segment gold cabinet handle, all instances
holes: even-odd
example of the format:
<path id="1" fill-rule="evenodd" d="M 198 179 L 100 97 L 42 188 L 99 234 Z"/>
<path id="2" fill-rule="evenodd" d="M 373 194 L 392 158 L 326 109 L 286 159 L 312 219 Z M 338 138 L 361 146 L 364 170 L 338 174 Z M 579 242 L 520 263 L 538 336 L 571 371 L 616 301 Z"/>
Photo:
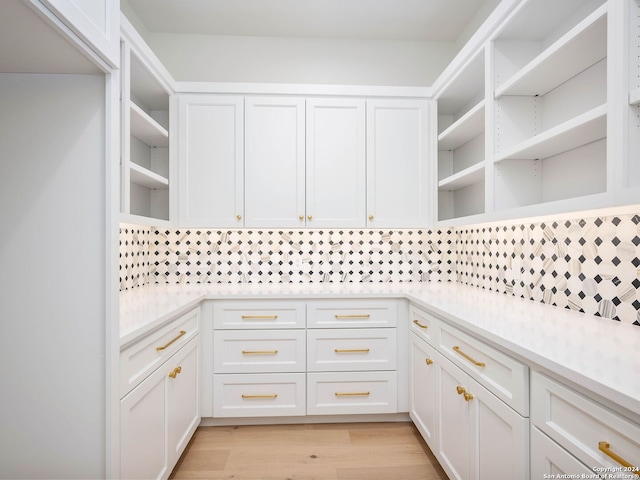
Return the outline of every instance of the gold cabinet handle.
<path id="1" fill-rule="evenodd" d="M 416 319 L 412 322 L 421 328 L 426 329 L 429 327 L 426 325 L 421 324 L 419 320 Z"/>
<path id="2" fill-rule="evenodd" d="M 471 357 L 462 351 L 461 350 L 459 346 L 453 346 L 453 350 L 471 363 L 477 366 L 481 367 L 485 367 L 487 365 L 483 362 L 479 362 L 475 360 Z"/>
<path id="3" fill-rule="evenodd" d="M 426 358 L 425 361 L 426 365 L 431 365 L 433 364 L 433 360 L 429 358 Z"/>
<path id="4" fill-rule="evenodd" d="M 181 373 L 181 366 L 177 366 L 179 367 L 174 368 L 174 370 L 169 373 L 168 376 L 171 378 L 175 379 L 178 374 Z"/>
<path id="5" fill-rule="evenodd" d="M 308 215 L 307 218 L 310 222 L 311 221 L 313 217 L 311 216 L 313 215 Z"/>
<path id="6" fill-rule="evenodd" d="M 238 221 L 242 219 L 242 217 L 239 213 L 236 217 L 236 218 Z"/>
<path id="7" fill-rule="evenodd" d="M 299 215 L 299 219 L 300 221 L 304 220 L 304 215 Z"/>
<path id="8" fill-rule="evenodd" d="M 335 396 L 338 397 L 343 397 L 364 396 L 369 396 L 371 392 L 368 391 L 364 392 L 335 392 Z"/>
<path id="9" fill-rule="evenodd" d="M 240 396 L 244 399 L 276 399 L 278 395 L 277 394 L 263 395 L 249 395 L 243 394 Z"/>
<path id="10" fill-rule="evenodd" d="M 187 333 L 186 331 L 182 330 L 181 330 L 177 336 L 166 344 L 162 346 L 156 348 L 157 351 L 161 351 L 166 349 L 175 342 Z"/>
<path id="11" fill-rule="evenodd" d="M 274 355 L 278 354 L 278 350 L 261 350 L 263 351 L 242 350 L 242 354 L 245 355 Z"/>
<path id="12" fill-rule="evenodd" d="M 370 314 L 364 314 L 344 315 L 340 315 L 336 314 L 335 317 L 337 319 L 366 319 L 370 318 Z"/>
<path id="13" fill-rule="evenodd" d="M 368 218 L 371 222 L 372 221 L 374 220 L 374 216 L 373 215 L 369 215 Z"/>
<path id="14" fill-rule="evenodd" d="M 470 401 L 474 398 L 473 394 L 466 392 L 463 393 L 463 394 L 465 401 L 469 402 Z"/>
<path id="15" fill-rule="evenodd" d="M 598 447 L 600 451 L 601 451 L 621 465 L 627 468 L 636 475 L 640 477 L 640 468 L 634 466 L 629 462 L 624 459 L 612 451 L 610 449 L 610 444 L 605 441 L 600 441 Z"/>
<path id="16" fill-rule="evenodd" d="M 456 390 L 459 396 L 465 393 L 466 391 L 466 389 L 461 386 L 458 386 L 457 385 Z"/>
<path id="17" fill-rule="evenodd" d="M 276 315 L 242 315 L 242 319 L 244 320 L 249 319 L 276 319 L 279 317 Z"/>
<path id="18" fill-rule="evenodd" d="M 336 353 L 369 353 L 370 349 L 368 348 L 364 348 L 366 349 L 334 349 L 335 354 Z"/>

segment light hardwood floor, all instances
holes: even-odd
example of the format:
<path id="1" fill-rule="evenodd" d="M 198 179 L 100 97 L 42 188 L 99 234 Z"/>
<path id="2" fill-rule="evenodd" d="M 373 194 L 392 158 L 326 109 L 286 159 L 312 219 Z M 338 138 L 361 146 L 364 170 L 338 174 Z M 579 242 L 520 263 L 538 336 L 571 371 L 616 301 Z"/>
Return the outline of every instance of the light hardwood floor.
<path id="1" fill-rule="evenodd" d="M 409 422 L 394 423 L 360 423 L 336 424 L 239 426 L 235 427 L 199 427 L 170 478 L 183 479 L 285 480 L 447 480 L 446 475 L 414 426 Z"/>

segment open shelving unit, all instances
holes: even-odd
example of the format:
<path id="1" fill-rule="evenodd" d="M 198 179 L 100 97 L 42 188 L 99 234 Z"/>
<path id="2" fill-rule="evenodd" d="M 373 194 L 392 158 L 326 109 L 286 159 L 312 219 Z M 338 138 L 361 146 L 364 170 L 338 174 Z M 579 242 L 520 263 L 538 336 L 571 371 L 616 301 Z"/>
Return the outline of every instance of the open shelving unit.
<path id="1" fill-rule="evenodd" d="M 438 108 L 438 164 L 437 168 L 438 184 L 438 221 L 446 220 L 484 213 L 485 181 L 485 64 L 484 49 L 480 49 L 446 85 L 436 97 Z"/>
<path id="2" fill-rule="evenodd" d="M 170 107 L 173 90 L 171 80 L 139 36 L 128 23 L 124 23 L 122 41 L 122 164 L 122 195 L 121 202 L 124 221 L 145 224 L 159 225 L 170 221 L 171 164 L 170 159 Z"/>
<path id="3" fill-rule="evenodd" d="M 560 2 L 553 0 L 531 0 L 523 3 L 497 34 L 493 42 L 494 68 L 493 74 L 494 100 L 493 207 L 496 212 L 596 196 L 607 193 L 607 20 L 608 6 L 605 0 L 567 0 Z"/>

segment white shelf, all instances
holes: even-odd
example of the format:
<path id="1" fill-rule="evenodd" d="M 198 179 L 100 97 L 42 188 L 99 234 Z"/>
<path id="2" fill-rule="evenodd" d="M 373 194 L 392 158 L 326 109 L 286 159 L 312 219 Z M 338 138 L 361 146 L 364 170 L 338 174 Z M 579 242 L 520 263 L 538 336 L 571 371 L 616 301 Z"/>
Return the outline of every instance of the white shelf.
<path id="1" fill-rule="evenodd" d="M 632 105 L 640 105 L 640 88 L 636 88 L 638 89 L 632 90 L 629 94 L 629 104 Z"/>
<path id="2" fill-rule="evenodd" d="M 520 70 L 495 91 L 495 97 L 498 98 L 503 95 L 544 95 L 569 79 L 593 65 L 607 56 L 607 5 L 603 5 L 568 32 Z"/>
<path id="3" fill-rule="evenodd" d="M 439 190 L 445 190 L 452 191 L 460 189 L 473 184 L 478 183 L 484 180 L 484 173 L 485 169 L 484 162 L 481 162 L 439 181 L 438 186 Z"/>
<path id="4" fill-rule="evenodd" d="M 467 105 L 474 101 L 484 96 L 485 75 L 484 64 L 484 49 L 480 49 L 458 74 L 454 76 L 451 80 L 444 88 L 442 92 L 437 98 L 439 115 L 447 115 L 456 114 Z"/>
<path id="5" fill-rule="evenodd" d="M 150 189 L 166 189 L 169 187 L 169 183 L 168 179 L 144 167 L 132 162 L 130 170 L 130 181 L 135 184 L 143 186 Z"/>
<path id="6" fill-rule="evenodd" d="M 546 158 L 592 142 L 606 137 L 606 119 L 607 105 L 603 104 L 583 114 L 522 142 L 498 154 L 495 159 L 496 162 L 512 159 L 532 160 Z"/>
<path id="7" fill-rule="evenodd" d="M 168 131 L 157 122 L 144 111 L 134 103 L 130 101 L 130 124 L 131 134 L 150 147 L 169 147 L 169 138 Z"/>
<path id="8" fill-rule="evenodd" d="M 484 132 L 485 126 L 484 116 L 485 110 L 485 101 L 483 100 L 475 106 L 450 126 L 438 136 L 438 150 L 454 150 Z"/>

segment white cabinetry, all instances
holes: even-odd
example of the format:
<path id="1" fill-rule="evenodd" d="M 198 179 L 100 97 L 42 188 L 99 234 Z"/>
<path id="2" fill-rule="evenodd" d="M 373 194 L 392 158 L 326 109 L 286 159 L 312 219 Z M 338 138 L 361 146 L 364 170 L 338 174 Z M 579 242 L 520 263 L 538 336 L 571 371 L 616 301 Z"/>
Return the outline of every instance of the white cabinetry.
<path id="1" fill-rule="evenodd" d="M 532 375 L 531 404 L 532 439 L 537 438 L 532 444 L 531 461 L 531 470 L 532 478 L 537 478 L 550 471 L 567 469 L 569 474 L 587 469 L 591 473 L 598 469 L 606 475 L 620 473 L 625 475 L 606 478 L 633 478 L 634 474 L 640 476 L 640 425 L 613 412 L 587 397 L 535 371 Z M 574 466 L 582 469 L 573 470 Z"/>
<path id="2" fill-rule="evenodd" d="M 245 105 L 245 225 L 249 227 L 285 227 L 292 228 L 305 226 L 305 100 L 294 97 L 246 97 Z"/>
<path id="3" fill-rule="evenodd" d="M 180 184 L 179 225 L 186 227 L 196 227 L 226 228 L 243 226 L 244 204 L 244 97 L 211 95 L 195 95 L 187 94 L 179 96 L 179 180 Z"/>
<path id="4" fill-rule="evenodd" d="M 121 353 L 120 456 L 122 478 L 167 478 L 183 451 L 200 421 L 200 362 L 199 309 L 195 309 L 160 330 L 145 337 L 126 347 Z"/>
<path id="5" fill-rule="evenodd" d="M 170 219 L 170 181 L 172 177 L 170 146 L 170 107 L 173 90 L 171 77 L 129 23 L 122 17 L 122 93 L 121 106 L 122 112 L 121 209 L 125 221 L 146 224 L 168 223 Z"/>
<path id="6" fill-rule="evenodd" d="M 428 115 L 429 103 L 425 100 L 396 99 L 392 100 L 367 100 L 367 226 L 393 228 L 423 227 L 427 222 L 430 209 L 430 199 L 427 194 L 428 176 L 427 160 L 429 151 L 428 142 L 429 136 Z"/>

